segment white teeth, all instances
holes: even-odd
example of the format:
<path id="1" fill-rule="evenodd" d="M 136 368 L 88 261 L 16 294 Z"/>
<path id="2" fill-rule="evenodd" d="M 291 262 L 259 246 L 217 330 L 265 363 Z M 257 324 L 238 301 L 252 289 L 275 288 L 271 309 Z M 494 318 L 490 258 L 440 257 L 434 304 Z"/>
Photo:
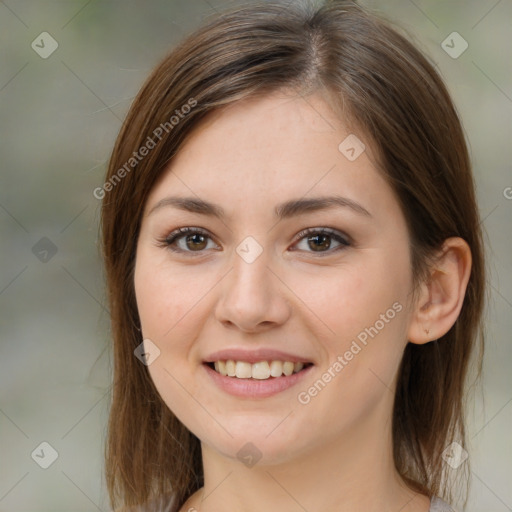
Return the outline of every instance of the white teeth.
<path id="1" fill-rule="evenodd" d="M 272 361 L 270 364 L 270 375 L 273 377 L 280 377 L 282 374 L 283 365 L 281 361 Z"/>
<path id="2" fill-rule="evenodd" d="M 289 361 L 283 363 L 283 372 L 285 376 L 288 376 L 292 374 L 294 369 L 294 363 L 292 362 L 287 362 Z"/>
<path id="3" fill-rule="evenodd" d="M 280 377 L 283 375 L 288 376 L 301 371 L 304 367 L 304 363 L 300 362 L 280 361 L 276 360 L 268 361 L 262 361 L 252 364 L 248 362 L 240 361 L 228 360 L 226 361 L 214 361 L 214 367 L 217 372 L 224 376 L 234 377 L 244 379 L 252 378 L 258 380 L 265 380 L 271 377 Z"/>
<path id="4" fill-rule="evenodd" d="M 252 376 L 252 366 L 250 363 L 238 361 L 236 363 L 236 377 L 239 378 L 251 378 Z"/>
<path id="5" fill-rule="evenodd" d="M 226 376 L 227 376 L 226 363 L 227 362 L 222 361 L 218 361 L 218 370 L 217 370 L 221 375 Z"/>
<path id="6" fill-rule="evenodd" d="M 235 361 L 231 360 L 227 360 L 226 363 L 226 370 L 227 376 L 234 377 L 236 376 L 236 366 Z"/>
<path id="7" fill-rule="evenodd" d="M 270 377 L 270 367 L 267 361 L 262 361 L 264 362 L 260 362 L 253 364 L 252 365 L 252 378 L 260 380 L 267 379 Z"/>

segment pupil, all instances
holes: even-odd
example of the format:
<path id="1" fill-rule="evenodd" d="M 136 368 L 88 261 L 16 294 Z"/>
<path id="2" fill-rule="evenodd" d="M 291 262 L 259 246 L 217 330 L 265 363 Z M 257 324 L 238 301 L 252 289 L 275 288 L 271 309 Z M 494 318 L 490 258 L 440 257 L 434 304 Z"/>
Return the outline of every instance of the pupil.
<path id="1" fill-rule="evenodd" d="M 194 244 L 193 247 L 201 249 L 205 247 L 202 246 L 199 246 L 196 244 L 197 240 L 198 237 L 202 239 L 202 242 L 200 240 L 199 243 L 200 245 L 201 243 L 204 245 L 204 236 L 200 234 L 195 234 L 193 235 L 189 235 L 187 238 L 187 242 L 190 242 L 192 239 L 196 239 L 195 242 L 191 242 Z"/>
<path id="2" fill-rule="evenodd" d="M 325 240 L 329 239 L 329 236 L 327 235 L 315 235 L 311 237 L 307 240 L 311 241 L 316 239 L 317 241 L 321 238 L 325 243 Z M 322 246 L 316 245 L 312 246 L 313 250 L 317 251 L 319 247 L 321 250 L 322 248 L 326 248 L 328 249 L 330 245 L 330 243 L 327 243 Z"/>

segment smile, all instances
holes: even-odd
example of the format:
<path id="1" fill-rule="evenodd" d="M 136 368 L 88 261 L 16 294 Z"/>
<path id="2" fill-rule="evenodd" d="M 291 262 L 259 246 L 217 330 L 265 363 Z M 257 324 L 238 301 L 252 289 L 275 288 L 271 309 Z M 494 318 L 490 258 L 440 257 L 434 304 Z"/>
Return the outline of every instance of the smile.
<path id="1" fill-rule="evenodd" d="M 301 371 L 305 367 L 312 363 L 307 363 L 275 360 L 269 361 L 261 361 L 254 363 L 243 361 L 225 360 L 227 361 L 220 360 L 208 365 L 223 376 L 231 377 L 241 379 L 247 379 L 266 380 L 272 378 L 277 378 L 283 376 L 288 376 Z"/>
<path id="2" fill-rule="evenodd" d="M 263 399 L 280 393 L 296 385 L 306 377 L 314 367 L 314 363 L 304 362 L 296 362 L 275 360 L 267 361 L 259 361 L 252 363 L 245 361 L 225 360 L 218 360 L 214 362 L 206 362 L 202 365 L 214 385 L 227 394 L 240 398 L 249 399 Z"/>

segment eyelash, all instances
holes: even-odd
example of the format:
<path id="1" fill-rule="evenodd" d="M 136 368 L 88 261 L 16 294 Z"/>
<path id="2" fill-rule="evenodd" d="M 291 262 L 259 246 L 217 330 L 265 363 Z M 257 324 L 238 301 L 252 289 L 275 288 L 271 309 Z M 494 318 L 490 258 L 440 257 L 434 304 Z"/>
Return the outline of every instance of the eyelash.
<path id="1" fill-rule="evenodd" d="M 212 240 L 208 232 L 200 228 L 182 227 L 172 232 L 165 237 L 158 240 L 158 245 L 177 253 L 188 253 L 193 257 L 202 256 L 205 250 L 195 251 L 191 251 L 180 249 L 175 246 L 175 242 L 184 237 L 197 234 L 207 237 Z M 342 250 L 351 245 L 349 238 L 338 231 L 331 228 L 307 228 L 296 235 L 297 240 L 294 244 L 299 242 L 307 236 L 320 235 L 325 235 L 330 237 L 341 244 L 333 249 L 329 249 L 325 251 L 305 251 L 310 252 L 316 256 L 329 255 L 340 250 Z"/>

